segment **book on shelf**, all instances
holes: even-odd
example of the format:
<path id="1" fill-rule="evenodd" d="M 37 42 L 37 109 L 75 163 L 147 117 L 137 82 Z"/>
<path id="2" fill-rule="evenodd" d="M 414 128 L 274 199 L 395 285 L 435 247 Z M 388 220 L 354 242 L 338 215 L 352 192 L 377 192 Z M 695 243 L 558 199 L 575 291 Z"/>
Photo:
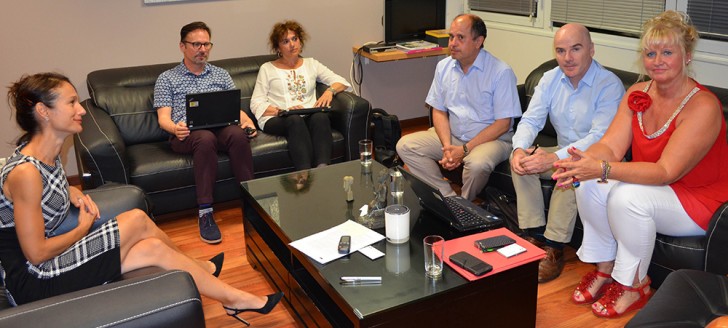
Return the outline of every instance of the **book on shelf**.
<path id="1" fill-rule="evenodd" d="M 439 50 L 443 48 L 437 44 L 431 42 L 420 40 L 415 41 L 401 42 L 396 44 L 397 48 L 409 54 L 414 53 L 426 51 L 430 51 Z"/>
<path id="2" fill-rule="evenodd" d="M 436 38 L 449 38 L 449 30 L 447 29 L 441 29 L 437 30 L 428 30 L 426 31 L 426 35 L 428 35 L 432 36 Z"/>
<path id="3" fill-rule="evenodd" d="M 425 40 L 430 42 L 435 43 L 442 47 L 447 47 L 449 40 L 449 30 L 445 29 L 441 29 L 437 30 L 426 30 Z"/>

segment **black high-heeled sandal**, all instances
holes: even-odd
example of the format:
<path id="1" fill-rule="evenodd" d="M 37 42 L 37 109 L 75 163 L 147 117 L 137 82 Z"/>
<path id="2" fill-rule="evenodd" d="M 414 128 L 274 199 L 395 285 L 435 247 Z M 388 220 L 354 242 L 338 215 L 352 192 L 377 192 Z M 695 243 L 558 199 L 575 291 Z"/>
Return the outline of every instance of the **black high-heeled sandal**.
<path id="1" fill-rule="evenodd" d="M 249 326 L 251 324 L 237 315 L 241 313 L 250 311 L 259 313 L 264 314 L 268 314 L 280 301 L 283 298 L 284 294 L 283 292 L 278 292 L 273 294 L 267 295 L 267 299 L 266 304 L 262 307 L 258 309 L 239 309 L 223 306 L 224 309 L 228 311 L 233 311 L 232 314 L 226 312 L 227 315 L 235 318 L 239 321 Z"/>
<path id="2" fill-rule="evenodd" d="M 215 265 L 215 272 L 211 274 L 218 278 L 221 272 L 224 260 L 224 252 L 222 252 L 217 255 L 209 260 L 211 262 Z"/>

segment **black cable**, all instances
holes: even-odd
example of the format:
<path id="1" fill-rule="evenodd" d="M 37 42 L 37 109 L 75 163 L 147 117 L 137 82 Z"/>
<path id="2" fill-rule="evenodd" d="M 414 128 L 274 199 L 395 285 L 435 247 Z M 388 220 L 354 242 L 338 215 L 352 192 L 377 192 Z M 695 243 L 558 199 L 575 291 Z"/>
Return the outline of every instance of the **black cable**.
<path id="1" fill-rule="evenodd" d="M 372 42 L 366 43 L 359 48 L 358 48 L 356 53 L 354 57 L 353 63 L 355 68 L 352 73 L 352 83 L 358 86 L 359 90 L 359 94 L 361 95 L 361 87 L 363 83 L 363 71 L 362 56 L 361 54 L 364 50 L 364 46 L 369 45 L 374 45 L 383 44 L 385 41 L 379 41 L 374 43 Z M 360 76 L 357 78 L 357 70 Z"/>

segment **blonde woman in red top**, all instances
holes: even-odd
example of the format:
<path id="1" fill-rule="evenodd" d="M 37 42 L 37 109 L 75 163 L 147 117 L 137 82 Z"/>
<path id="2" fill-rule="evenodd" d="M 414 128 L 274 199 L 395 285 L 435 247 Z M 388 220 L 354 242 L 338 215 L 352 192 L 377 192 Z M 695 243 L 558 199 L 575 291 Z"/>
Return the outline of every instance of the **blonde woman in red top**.
<path id="1" fill-rule="evenodd" d="M 728 172 L 720 164 L 728 162 L 728 145 L 726 141 L 726 125 L 720 102 L 713 94 L 689 76 L 689 66 L 699 34 L 686 15 L 673 11 L 667 11 L 645 22 L 641 42 L 641 66 L 651 80 L 633 85 L 627 92 L 612 123 L 601 140 L 584 152 L 574 149 L 570 150 L 571 157 L 554 163 L 557 170 L 553 176 L 559 187 L 578 187 L 576 192 L 578 209 L 584 225 L 584 240 L 577 254 L 582 261 L 596 264 L 596 270 L 586 275 L 573 293 L 572 300 L 576 303 L 592 303 L 592 312 L 599 317 L 616 317 L 643 306 L 651 294 L 647 272 L 653 251 L 656 233 L 674 236 L 704 235 L 712 213 L 728 198 Z M 629 163 L 621 161 L 631 146 L 633 158 Z"/>

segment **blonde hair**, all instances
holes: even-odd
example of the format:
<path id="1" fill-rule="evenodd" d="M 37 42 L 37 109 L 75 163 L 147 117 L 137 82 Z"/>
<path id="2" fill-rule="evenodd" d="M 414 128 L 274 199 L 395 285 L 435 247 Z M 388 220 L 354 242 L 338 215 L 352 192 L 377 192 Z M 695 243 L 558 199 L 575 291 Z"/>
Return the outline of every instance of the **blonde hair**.
<path id="1" fill-rule="evenodd" d="M 680 47 L 683 57 L 693 53 L 699 37 L 698 31 L 692 24 L 688 15 L 682 12 L 668 10 L 646 21 L 643 25 L 643 32 L 640 41 L 641 51 L 644 56 L 646 49 L 657 46 L 676 45 Z M 687 75 L 687 63 L 683 62 L 683 68 Z"/>

